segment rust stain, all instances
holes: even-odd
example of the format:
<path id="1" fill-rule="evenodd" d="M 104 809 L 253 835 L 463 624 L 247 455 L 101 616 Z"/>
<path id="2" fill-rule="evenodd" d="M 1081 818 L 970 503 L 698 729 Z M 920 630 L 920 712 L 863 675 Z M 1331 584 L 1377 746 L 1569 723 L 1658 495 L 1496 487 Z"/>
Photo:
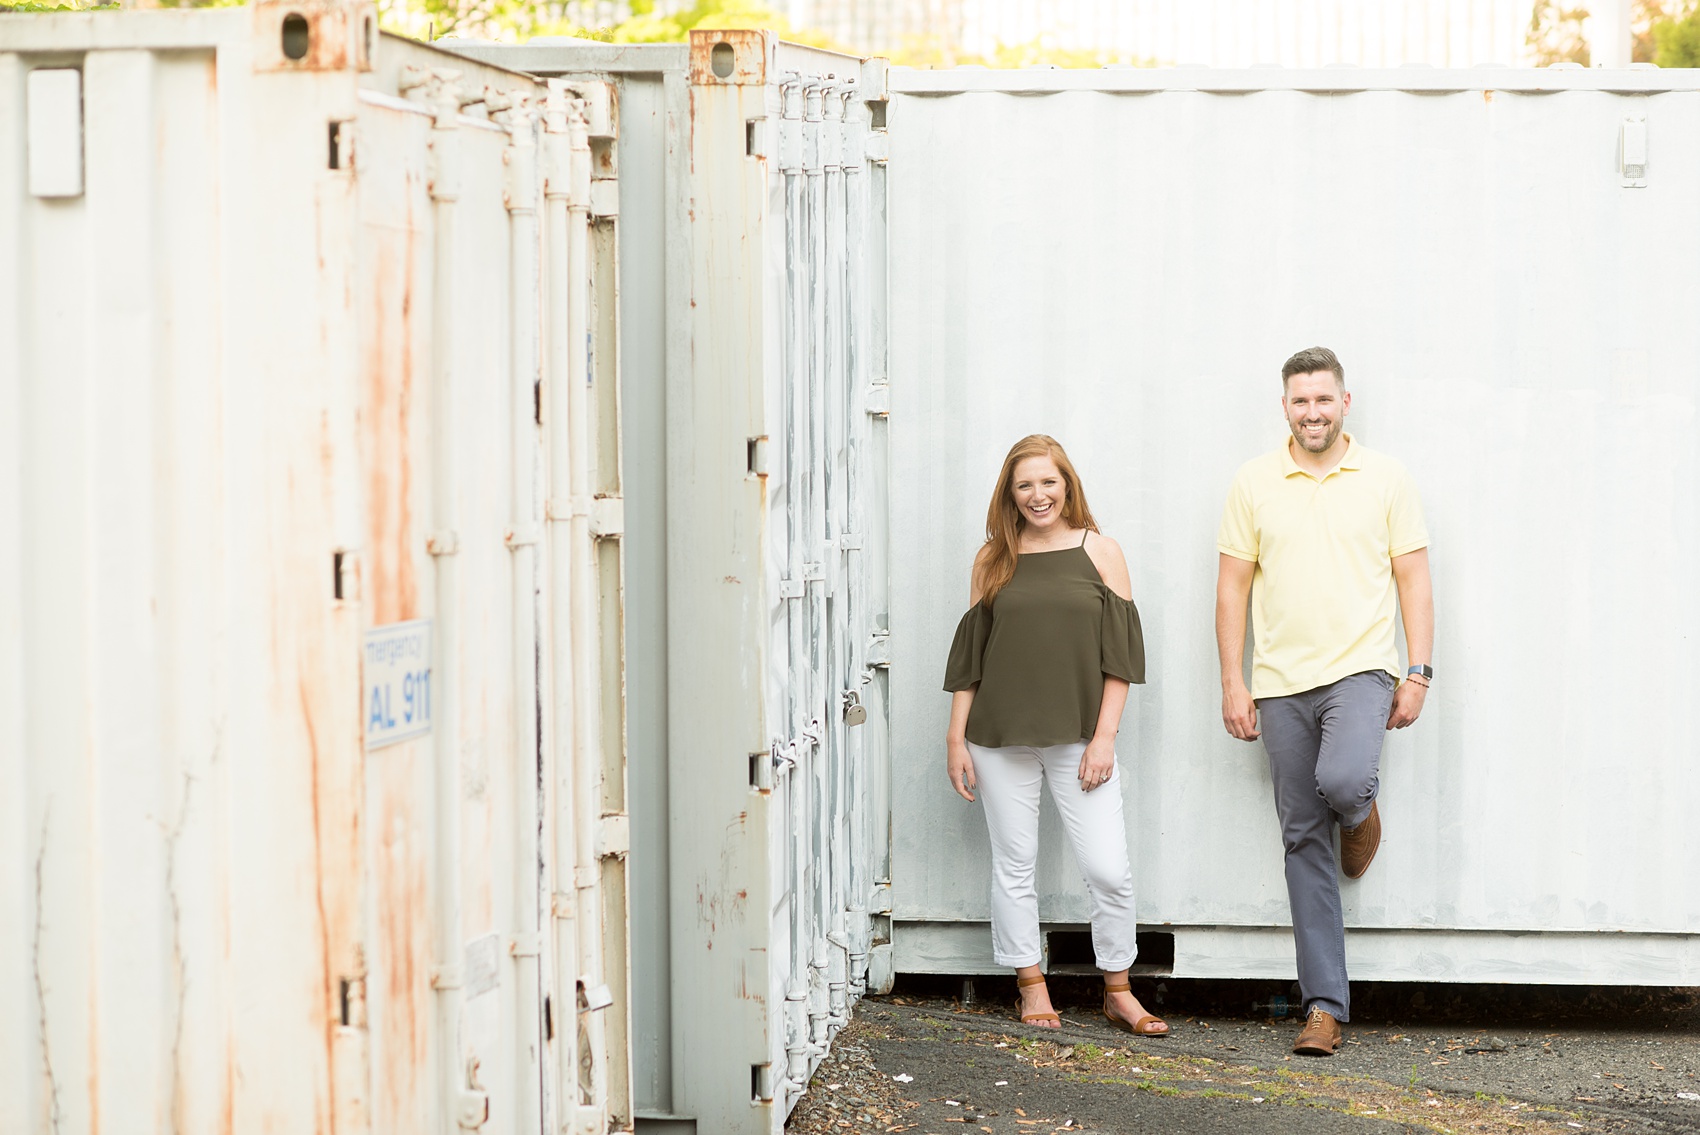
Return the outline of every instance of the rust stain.
<path id="1" fill-rule="evenodd" d="M 410 213 L 405 230 L 368 230 L 376 256 L 371 328 L 362 363 L 363 401 L 361 450 L 367 502 L 366 546 L 369 563 L 364 598 L 369 601 L 375 626 L 416 618 L 419 604 L 414 552 L 411 423 L 413 397 L 413 290 L 416 268 L 417 238 Z M 400 293 L 394 292 L 399 275 Z"/>
<path id="2" fill-rule="evenodd" d="M 1490 104 L 1493 100 L 1494 94 L 1494 90 L 1484 90 L 1483 93 L 1484 104 Z"/>
<path id="3" fill-rule="evenodd" d="M 312 1012 L 315 1025 L 324 1035 L 328 1097 L 334 1101 L 337 1091 L 332 1022 L 328 1009 L 332 1002 L 332 957 L 329 919 L 326 900 L 327 870 L 323 846 L 323 823 L 321 813 L 321 752 L 309 684 L 311 675 L 303 672 L 298 682 L 301 713 L 308 746 L 309 764 L 309 786 L 313 848 L 314 895 L 317 911 L 320 953 L 319 964 L 319 996 Z"/>
<path id="4" fill-rule="evenodd" d="M 339 71 L 349 69 L 350 15 L 359 16 L 335 0 L 259 0 L 253 6 L 254 30 L 261 51 L 256 54 L 255 71 Z M 307 20 L 308 40 L 306 54 L 298 59 L 290 59 L 282 49 L 283 21 L 290 15 L 299 15 Z"/>
<path id="5" fill-rule="evenodd" d="M 376 1033 L 373 1049 L 384 1053 L 380 1083 L 373 1084 L 373 1130 L 404 1131 L 425 1130 L 427 1120 L 422 1110 L 422 1087 L 428 1056 L 430 910 L 427 895 L 425 851 L 430 841 L 421 820 L 429 814 L 429 784 L 419 774 L 430 767 L 418 759 L 421 741 L 386 748 L 373 755 L 374 793 L 373 811 L 377 851 L 372 867 L 375 916 L 374 971 L 381 976 L 382 1010 L 367 1020 Z"/>
<path id="6" fill-rule="evenodd" d="M 89 1127 L 90 1135 L 98 1135 L 100 1128 L 100 1102 L 99 1083 L 100 1061 L 100 1018 L 99 1014 L 100 996 L 98 969 L 91 966 L 89 1008 L 89 1071 L 88 1075 Z"/>
<path id="7" fill-rule="evenodd" d="M 690 81 L 691 85 L 765 85 L 767 80 L 767 35 L 762 29 L 739 29 L 726 28 L 704 31 L 692 30 L 690 34 Z M 715 50 L 724 46 L 731 49 L 730 70 L 726 75 L 717 74 L 715 67 Z M 723 67 L 726 54 L 723 49 L 721 55 Z"/>

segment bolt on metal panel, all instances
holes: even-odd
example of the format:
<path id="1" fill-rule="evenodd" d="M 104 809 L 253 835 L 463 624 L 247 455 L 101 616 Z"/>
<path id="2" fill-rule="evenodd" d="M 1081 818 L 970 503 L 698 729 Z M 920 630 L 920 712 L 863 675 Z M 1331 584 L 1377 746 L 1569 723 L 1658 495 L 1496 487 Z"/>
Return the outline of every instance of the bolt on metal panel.
<path id="1" fill-rule="evenodd" d="M 376 35 L 367 5 L 326 3 L 189 13 L 120 12 L 32 18 L 0 59 L 0 87 L 23 94 L 31 70 L 81 59 L 83 180 L 79 197 L 0 191 L 4 310 L 0 393 L 19 478 L 0 482 L 0 713 L 8 840 L 0 1002 L 24 1131 L 88 1127 L 95 1114 L 153 1114 L 174 1129 L 543 1130 L 629 1129 L 619 475 L 613 399 L 571 401 L 569 390 L 618 386 L 614 220 L 590 221 L 588 179 L 565 186 L 563 224 L 544 223 L 547 89 L 531 79 Z M 0 130 L 24 154 L 26 102 L 4 99 Z M 374 712 L 394 744 L 365 745 Z M 561 323 L 544 305 L 573 296 Z"/>

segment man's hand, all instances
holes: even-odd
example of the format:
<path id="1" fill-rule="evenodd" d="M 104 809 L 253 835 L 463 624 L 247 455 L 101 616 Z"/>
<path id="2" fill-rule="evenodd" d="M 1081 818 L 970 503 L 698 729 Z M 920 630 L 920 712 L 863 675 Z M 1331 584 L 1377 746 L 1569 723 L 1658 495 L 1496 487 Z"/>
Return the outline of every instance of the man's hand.
<path id="1" fill-rule="evenodd" d="M 1243 682 L 1224 687 L 1222 714 L 1225 727 L 1231 736 L 1244 741 L 1256 741 L 1259 737 L 1257 706 Z"/>
<path id="2" fill-rule="evenodd" d="M 977 784 L 972 757 L 965 740 L 947 739 L 947 768 L 952 787 L 966 800 L 971 803 L 975 801 L 973 790 Z"/>
<path id="3" fill-rule="evenodd" d="M 1390 730 L 1404 728 L 1416 721 L 1421 712 L 1426 696 L 1426 688 L 1421 681 L 1405 680 L 1397 689 L 1386 728 Z"/>

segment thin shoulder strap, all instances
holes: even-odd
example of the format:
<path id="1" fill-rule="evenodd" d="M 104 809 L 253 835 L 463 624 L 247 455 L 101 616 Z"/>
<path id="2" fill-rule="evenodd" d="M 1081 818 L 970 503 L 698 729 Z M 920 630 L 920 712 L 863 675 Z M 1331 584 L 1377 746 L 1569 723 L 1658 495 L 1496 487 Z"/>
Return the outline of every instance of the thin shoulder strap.
<path id="1" fill-rule="evenodd" d="M 1090 528 L 1084 528 L 1083 533 L 1082 540 L 1079 546 L 1083 549 L 1091 530 Z"/>

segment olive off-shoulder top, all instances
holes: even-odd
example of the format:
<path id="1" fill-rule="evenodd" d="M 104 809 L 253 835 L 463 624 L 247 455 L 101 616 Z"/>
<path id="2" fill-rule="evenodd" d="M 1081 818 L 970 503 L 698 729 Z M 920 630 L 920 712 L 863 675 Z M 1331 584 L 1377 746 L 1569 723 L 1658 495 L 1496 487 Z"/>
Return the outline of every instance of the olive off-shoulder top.
<path id="1" fill-rule="evenodd" d="M 1146 680 L 1143 638 L 1137 607 L 1105 585 L 1084 546 L 1019 555 L 1013 579 L 996 595 L 991 611 L 977 603 L 959 621 L 949 656 L 944 690 L 957 691 L 978 687 L 965 729 L 968 742 L 987 747 L 1020 746 L 1044 747 L 1090 739 L 1095 732 L 1106 674 L 1137 684 Z"/>

